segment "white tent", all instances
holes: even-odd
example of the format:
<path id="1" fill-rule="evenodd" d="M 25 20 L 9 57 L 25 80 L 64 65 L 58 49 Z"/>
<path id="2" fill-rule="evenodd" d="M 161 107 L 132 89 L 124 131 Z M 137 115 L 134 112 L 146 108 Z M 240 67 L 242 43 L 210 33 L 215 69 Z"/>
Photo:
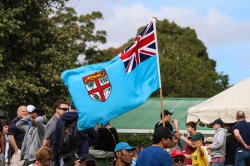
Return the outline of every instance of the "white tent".
<path id="1" fill-rule="evenodd" d="M 196 122 L 199 121 L 205 124 L 209 124 L 215 120 L 215 119 L 220 118 L 225 122 L 223 123 L 232 123 L 236 122 L 236 112 L 239 111 L 244 111 L 246 115 L 247 121 L 250 121 L 250 78 L 249 78 L 245 80 L 244 80 L 222 92 L 214 96 L 199 104 L 188 109 L 187 118 L 187 122 L 192 121 Z"/>

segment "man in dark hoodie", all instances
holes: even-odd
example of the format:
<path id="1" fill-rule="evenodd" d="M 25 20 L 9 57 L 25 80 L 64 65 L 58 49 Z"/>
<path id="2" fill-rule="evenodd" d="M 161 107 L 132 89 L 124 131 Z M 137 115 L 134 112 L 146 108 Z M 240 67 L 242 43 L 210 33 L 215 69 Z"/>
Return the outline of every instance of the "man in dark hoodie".
<path id="1" fill-rule="evenodd" d="M 85 154 L 89 152 L 88 141 L 89 138 L 95 140 L 97 136 L 97 135 L 96 131 L 92 128 L 82 131 L 78 131 L 77 126 L 78 114 L 76 109 L 73 103 L 72 102 L 69 108 L 69 112 L 66 112 L 58 121 L 56 125 L 55 133 L 53 142 L 52 146 L 53 154 L 53 161 L 55 166 L 64 165 L 66 166 L 63 161 L 67 161 L 69 157 L 70 158 L 76 154 L 81 157 Z"/>

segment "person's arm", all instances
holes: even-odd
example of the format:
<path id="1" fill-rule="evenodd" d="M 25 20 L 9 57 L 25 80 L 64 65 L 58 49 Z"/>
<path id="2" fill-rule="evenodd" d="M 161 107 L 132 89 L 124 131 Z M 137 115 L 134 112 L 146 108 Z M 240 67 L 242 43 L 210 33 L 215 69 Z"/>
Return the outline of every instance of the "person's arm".
<path id="1" fill-rule="evenodd" d="M 186 138 L 185 136 L 181 135 L 180 138 L 181 139 L 187 144 L 192 147 L 191 141 Z"/>
<path id="2" fill-rule="evenodd" d="M 178 137 L 179 137 L 179 132 L 178 121 L 179 120 L 175 119 L 172 121 L 175 131 L 178 133 L 174 134 Z"/>
<path id="3" fill-rule="evenodd" d="M 187 154 L 184 154 L 185 158 L 190 159 L 191 159 L 191 155 Z"/>
<path id="4" fill-rule="evenodd" d="M 28 115 L 26 116 L 20 120 L 16 123 L 16 127 L 21 130 L 25 132 L 28 131 L 28 130 L 30 126 L 28 125 L 28 121 L 32 118 L 30 117 L 32 116 Z"/>
<path id="5" fill-rule="evenodd" d="M 18 152 L 18 147 L 16 143 L 15 139 L 13 135 L 8 135 L 9 142 L 10 144 L 13 148 L 16 154 L 17 150 Z"/>
<path id="6" fill-rule="evenodd" d="M 55 166 L 59 165 L 59 152 L 58 154 L 59 145 L 58 145 L 60 140 L 61 130 L 61 124 L 63 124 L 63 122 L 60 122 L 63 120 L 59 119 L 56 124 L 56 127 L 54 137 L 52 144 L 52 151 L 53 151 L 52 155 L 52 159 L 55 164 Z"/>
<path id="7" fill-rule="evenodd" d="M 38 130 L 38 132 L 43 133 L 44 133 L 45 129 L 44 120 L 45 122 L 46 117 L 44 116 L 38 116 L 35 121 L 35 124 Z"/>
<path id="8" fill-rule="evenodd" d="M 204 156 L 204 149 L 202 147 L 198 147 L 197 149 L 200 155 L 203 156 Z"/>
<path id="9" fill-rule="evenodd" d="M 4 131 L 0 132 L 0 136 L 1 136 L 0 140 L 1 146 L 1 153 L 5 154 L 5 138 L 3 137 L 5 137 L 3 133 L 3 132 Z"/>
<path id="10" fill-rule="evenodd" d="M 245 149 L 249 150 L 250 148 L 250 146 L 246 144 L 242 138 L 238 129 L 234 129 L 234 135 L 236 139 Z"/>
<path id="11" fill-rule="evenodd" d="M 51 141 L 48 137 L 48 139 L 44 139 L 43 142 L 42 146 L 45 147 L 50 147 L 51 143 Z"/>

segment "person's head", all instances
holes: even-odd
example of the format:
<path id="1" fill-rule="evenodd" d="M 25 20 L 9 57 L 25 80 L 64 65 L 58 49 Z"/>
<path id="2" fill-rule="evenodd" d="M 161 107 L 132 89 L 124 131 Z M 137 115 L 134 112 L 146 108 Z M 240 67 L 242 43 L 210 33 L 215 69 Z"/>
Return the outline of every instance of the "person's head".
<path id="1" fill-rule="evenodd" d="M 31 105 L 27 105 L 27 114 L 31 114 L 35 108 L 35 106 Z"/>
<path id="2" fill-rule="evenodd" d="M 69 109 L 69 112 L 77 112 L 77 110 L 73 102 L 74 101 L 71 101 Z"/>
<path id="3" fill-rule="evenodd" d="M 54 108 L 56 112 L 55 114 L 59 117 L 61 117 L 65 112 L 69 110 L 69 106 L 68 103 L 62 100 L 59 100 L 55 102 L 54 107 Z"/>
<path id="4" fill-rule="evenodd" d="M 192 121 L 191 121 L 187 123 L 186 124 L 186 129 L 189 134 L 194 134 L 196 131 L 196 123 Z"/>
<path id="5" fill-rule="evenodd" d="M 163 148 L 163 149 L 167 148 L 171 148 L 175 146 L 173 142 L 173 134 L 171 134 L 170 130 L 168 128 L 164 127 L 159 127 L 155 129 L 153 135 L 153 139 L 152 137 L 153 144 L 157 145 Z"/>
<path id="6" fill-rule="evenodd" d="M 96 161 L 95 157 L 91 154 L 87 153 L 88 154 L 84 154 L 82 157 L 81 161 L 79 161 L 80 165 L 78 166 L 95 166 L 96 165 Z"/>
<path id="7" fill-rule="evenodd" d="M 36 154 L 36 159 L 38 163 L 38 166 L 49 166 L 51 165 L 52 155 L 52 150 L 50 148 L 46 147 L 43 147 L 39 149 Z"/>
<path id="8" fill-rule="evenodd" d="M 205 146 L 210 146 L 208 145 L 212 144 L 213 140 L 213 137 L 207 137 L 205 142 Z"/>
<path id="9" fill-rule="evenodd" d="M 8 134 L 8 132 L 9 122 L 7 121 L 3 121 L 2 125 L 3 127 L 3 132 L 4 134 Z"/>
<path id="10" fill-rule="evenodd" d="M 173 166 L 184 166 L 184 162 L 185 158 L 183 151 L 180 149 L 174 149 L 173 151 L 172 149 L 171 156 L 173 160 Z"/>
<path id="11" fill-rule="evenodd" d="M 245 114 L 243 111 L 238 111 L 236 114 L 236 119 L 237 121 L 241 120 L 245 120 L 246 119 Z"/>
<path id="12" fill-rule="evenodd" d="M 20 106 L 17 111 L 17 117 L 21 119 L 22 118 L 26 116 L 27 114 L 27 107 L 25 106 Z"/>
<path id="13" fill-rule="evenodd" d="M 212 128 L 216 130 L 223 127 L 224 126 L 224 122 L 219 118 L 220 119 L 213 120 L 215 121 L 210 124 L 214 127 Z"/>
<path id="14" fill-rule="evenodd" d="M 116 159 L 116 163 L 120 163 L 120 164 L 129 166 L 132 162 L 132 158 L 133 154 L 132 152 L 135 148 L 131 146 L 127 143 L 125 142 L 122 142 L 118 143 L 115 147 L 114 154 Z"/>
<path id="15" fill-rule="evenodd" d="M 44 114 L 45 113 L 41 110 L 36 108 L 36 109 L 33 110 L 31 114 L 31 119 L 32 125 L 35 125 L 35 121 L 38 116 L 43 116 Z"/>
<path id="16" fill-rule="evenodd" d="M 197 148 L 203 145 L 204 139 L 204 135 L 201 133 L 198 132 L 196 133 L 190 137 L 192 146 L 193 148 Z"/>
<path id="17" fill-rule="evenodd" d="M 170 122 L 171 120 L 171 115 L 174 114 L 167 110 L 162 111 L 164 112 L 164 114 L 163 121 L 166 122 Z M 162 120 L 162 112 L 160 115 L 160 116 Z"/>

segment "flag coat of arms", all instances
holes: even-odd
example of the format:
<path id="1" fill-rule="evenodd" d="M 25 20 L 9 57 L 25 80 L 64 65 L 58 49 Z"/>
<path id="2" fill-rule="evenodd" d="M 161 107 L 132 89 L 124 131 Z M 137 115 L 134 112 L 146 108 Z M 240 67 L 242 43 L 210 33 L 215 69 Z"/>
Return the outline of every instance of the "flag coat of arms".
<path id="1" fill-rule="evenodd" d="M 127 49 L 109 61 L 98 64 L 84 66 L 74 69 L 67 70 L 62 73 L 62 78 L 69 91 L 79 114 L 78 125 L 79 130 L 84 130 L 94 126 L 99 123 L 101 124 L 105 124 L 112 119 L 137 107 L 144 103 L 149 96 L 160 87 L 158 64 L 157 43 L 154 22 L 150 22 L 139 36 L 137 36 L 133 44 Z"/>

